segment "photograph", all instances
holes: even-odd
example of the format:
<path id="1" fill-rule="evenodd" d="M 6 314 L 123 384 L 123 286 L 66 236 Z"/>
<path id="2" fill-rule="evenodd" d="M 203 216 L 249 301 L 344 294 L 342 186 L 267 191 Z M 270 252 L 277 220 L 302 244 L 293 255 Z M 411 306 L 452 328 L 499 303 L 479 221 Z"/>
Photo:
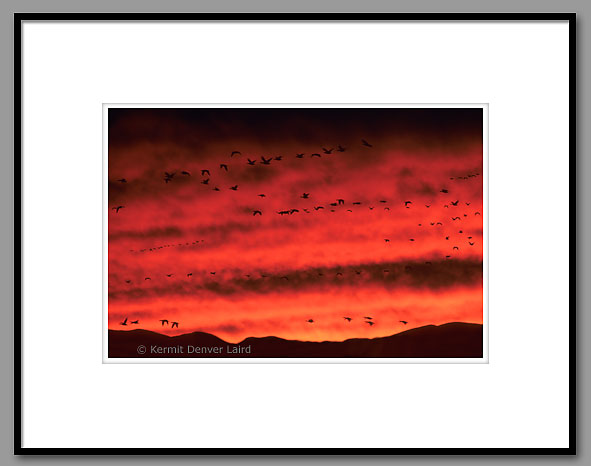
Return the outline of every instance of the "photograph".
<path id="1" fill-rule="evenodd" d="M 484 148 L 484 107 L 464 107 L 178 107 L 111 107 L 107 107 L 108 214 L 108 358 L 266 358 L 395 358 L 483 358 Z"/>

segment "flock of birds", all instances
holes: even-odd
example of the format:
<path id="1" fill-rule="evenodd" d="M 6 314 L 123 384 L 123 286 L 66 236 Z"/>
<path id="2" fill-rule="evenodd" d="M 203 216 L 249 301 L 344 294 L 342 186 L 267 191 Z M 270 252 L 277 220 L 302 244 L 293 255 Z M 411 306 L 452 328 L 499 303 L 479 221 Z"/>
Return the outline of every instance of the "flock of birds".
<path id="1" fill-rule="evenodd" d="M 346 212 L 353 213 L 353 209 L 360 208 L 364 203 L 360 201 L 354 201 L 349 204 L 342 197 L 321 203 L 313 203 L 307 208 L 289 208 L 275 212 L 281 216 L 289 216 L 301 213 L 310 214 L 325 211 L 336 212 L 342 207 Z M 195 240 L 190 242 L 172 243 L 159 245 L 136 250 L 130 249 L 131 253 L 141 253 L 154 252 L 167 248 L 190 246 L 197 246 L 205 240 Z M 280 162 L 285 158 L 281 155 L 272 157 L 256 159 L 246 158 L 246 164 L 250 166 L 258 165 L 267 165 Z M 212 186 L 213 191 L 220 191 L 219 186 L 209 182 L 212 178 L 210 168 L 200 169 L 201 178 L 200 183 L 206 186 Z M 310 158 L 321 158 L 334 152 L 344 152 L 348 149 L 339 144 L 336 148 L 328 148 L 322 147 L 322 151 L 310 154 Z M 374 202 L 370 202 L 367 208 L 373 211 L 379 204 L 384 211 L 390 211 L 391 201 L 387 199 L 380 199 Z M 480 173 L 476 172 L 461 176 L 450 177 L 449 180 L 467 180 L 480 176 Z M 165 184 L 173 182 L 178 172 L 164 172 L 163 180 Z M 443 208 L 456 208 L 461 207 L 460 200 L 456 199 L 443 204 Z M 452 214 L 450 218 L 452 222 L 460 221 L 464 218 L 469 217 L 470 213 L 463 212 L 459 215 Z M 160 319 L 161 326 L 170 325 L 171 329 L 180 327 L 178 322 Z M 369 316 L 363 316 L 363 322 L 371 327 L 377 323 Z M 139 324 L 139 320 L 129 321 L 127 317 L 119 324 L 123 326 Z M 401 207 L 408 209 L 414 208 L 413 200 L 407 200 L 402 203 Z M 304 192 L 298 197 L 305 200 L 314 200 L 312 193 Z M 443 222 L 439 220 L 430 220 L 429 224 L 433 227 L 444 226 Z M 229 172 L 229 163 L 219 163 L 219 170 Z M 252 210 L 252 216 L 263 216 L 264 208 Z M 239 151 L 233 151 L 229 154 L 231 159 L 238 158 L 243 154 Z M 117 214 L 127 206 L 117 205 L 110 208 Z M 180 177 L 191 177 L 192 173 L 187 170 L 180 170 Z M 372 144 L 362 138 L 361 145 L 366 148 L 373 148 Z M 468 246 L 474 246 L 473 236 L 466 236 Z M 227 187 L 230 191 L 238 191 L 239 185 L 235 184 Z M 305 157 L 306 153 L 297 153 L 294 158 L 301 159 Z M 439 192 L 443 194 L 449 194 L 449 189 L 441 188 Z M 118 178 L 117 183 L 127 183 L 127 178 Z M 276 276 L 282 280 L 290 280 L 287 275 Z M 351 323 L 353 317 L 343 316 L 346 322 Z M 264 192 L 256 195 L 262 199 L 268 197 Z M 315 323 L 315 319 L 306 319 L 306 323 L 311 324 Z M 176 274 L 170 273 L 165 273 L 166 278 L 171 278 Z M 452 251 L 459 251 L 460 247 L 454 244 Z M 473 211 L 471 215 L 478 216 L 482 214 L 478 211 Z M 335 277 L 343 277 L 343 272 L 336 272 Z M 390 238 L 383 238 L 386 245 L 391 242 Z M 268 278 L 271 276 L 261 273 L 260 278 Z M 187 272 L 186 277 L 191 278 L 194 272 Z M 425 209 L 431 208 L 433 204 L 424 204 Z M 152 277 L 146 276 L 143 281 L 151 281 Z M 355 275 L 362 275 L 361 271 L 355 269 Z M 209 271 L 210 276 L 216 275 L 216 271 Z M 125 279 L 126 284 L 131 284 L 133 280 Z M 252 278 L 253 274 L 245 274 L 248 279 Z M 472 202 L 464 202 L 466 207 L 470 206 Z M 400 320 L 403 325 L 407 325 L 408 321 Z M 321 277 L 325 274 L 319 271 L 317 276 Z M 452 258 L 450 254 L 445 256 L 446 260 Z M 409 242 L 415 242 L 415 238 L 409 238 Z M 445 235 L 445 240 L 449 241 L 450 237 Z M 423 227 L 423 223 L 419 223 L 417 227 Z M 431 265 L 429 260 L 424 264 Z M 459 234 L 465 233 L 460 229 Z"/>

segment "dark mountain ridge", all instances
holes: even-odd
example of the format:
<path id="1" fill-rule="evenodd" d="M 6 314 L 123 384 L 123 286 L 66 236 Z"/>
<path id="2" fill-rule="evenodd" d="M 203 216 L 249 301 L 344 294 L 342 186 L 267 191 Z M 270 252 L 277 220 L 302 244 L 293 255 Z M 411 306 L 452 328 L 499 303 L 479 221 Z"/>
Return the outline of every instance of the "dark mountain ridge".
<path id="1" fill-rule="evenodd" d="M 238 343 L 230 343 L 208 333 L 196 332 L 175 336 L 169 336 L 146 330 L 138 329 L 128 331 L 120 330 L 109 330 L 108 339 L 110 358 L 281 358 L 483 358 L 483 326 L 479 324 L 455 322 L 438 325 L 429 325 L 412 329 L 386 337 L 349 339 L 341 342 L 333 341 L 313 342 L 309 341 L 289 340 L 271 336 L 267 337 L 249 337 Z"/>

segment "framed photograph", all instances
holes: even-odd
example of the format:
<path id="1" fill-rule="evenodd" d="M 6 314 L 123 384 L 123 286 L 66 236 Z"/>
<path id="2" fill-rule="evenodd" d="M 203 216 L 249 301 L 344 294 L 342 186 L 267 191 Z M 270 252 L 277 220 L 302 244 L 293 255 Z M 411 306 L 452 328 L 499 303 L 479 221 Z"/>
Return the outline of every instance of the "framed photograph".
<path id="1" fill-rule="evenodd" d="M 16 225 L 15 390 L 15 454 L 575 454 L 574 298 L 575 14 L 15 14 L 15 147 Z M 559 212 L 569 220 L 547 223 L 547 212 Z"/>

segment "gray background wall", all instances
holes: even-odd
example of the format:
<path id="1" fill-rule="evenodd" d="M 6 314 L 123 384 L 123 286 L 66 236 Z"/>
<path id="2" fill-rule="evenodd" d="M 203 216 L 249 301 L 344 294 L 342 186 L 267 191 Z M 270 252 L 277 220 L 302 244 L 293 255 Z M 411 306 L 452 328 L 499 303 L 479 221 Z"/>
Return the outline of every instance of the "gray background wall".
<path id="1" fill-rule="evenodd" d="M 591 137 L 590 103 L 591 64 L 589 36 L 589 19 L 591 15 L 591 3 L 587 0 L 504 0 L 488 1 L 466 0 L 404 0 L 398 1 L 376 0 L 302 0 L 294 1 L 252 0 L 248 2 L 237 0 L 169 0 L 165 2 L 152 0 L 105 0 L 92 2 L 76 0 L 30 1 L 3 0 L 0 4 L 0 95 L 0 205 L 4 219 L 0 226 L 0 302 L 4 318 L 0 330 L 0 363 L 3 375 L 0 379 L 0 465 L 10 465 L 20 463 L 76 464 L 83 462 L 98 464 L 188 464 L 195 461 L 205 464 L 276 464 L 279 458 L 183 457 L 139 457 L 135 458 L 113 457 L 13 457 L 13 376 L 12 351 L 14 266 L 13 229 L 14 212 L 13 175 L 13 12 L 20 12 L 314 12 L 577 12 L 578 107 L 577 208 L 577 256 L 578 320 L 577 325 L 578 355 L 578 454 L 577 458 L 545 457 L 520 458 L 516 457 L 480 458 L 484 463 L 493 464 L 591 464 L 591 395 L 591 356 L 589 335 L 591 331 L 590 296 L 589 278 L 590 256 L 590 188 L 585 182 L 589 177 L 591 161 Z M 473 463 L 476 458 L 430 457 L 363 458 L 359 457 L 319 458 L 281 458 L 281 461 L 289 464 L 359 464 L 369 462 L 377 464 L 395 461 L 399 464 L 444 464 Z"/>

